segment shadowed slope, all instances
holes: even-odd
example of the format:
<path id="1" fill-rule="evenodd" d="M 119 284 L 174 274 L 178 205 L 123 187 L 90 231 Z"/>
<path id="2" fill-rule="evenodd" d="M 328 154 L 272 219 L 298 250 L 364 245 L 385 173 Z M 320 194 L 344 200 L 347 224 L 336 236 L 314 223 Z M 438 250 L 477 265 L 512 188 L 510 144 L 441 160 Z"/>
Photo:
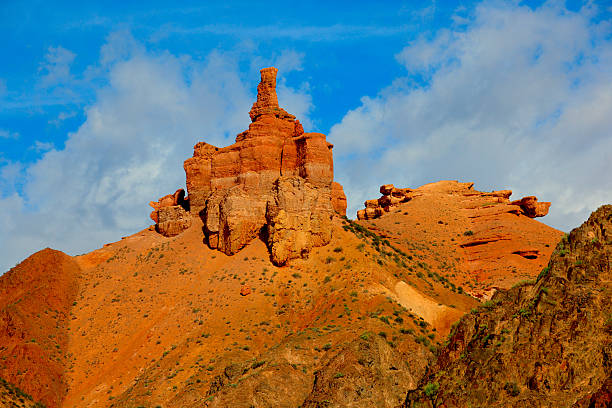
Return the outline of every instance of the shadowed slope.
<path id="1" fill-rule="evenodd" d="M 410 407 L 428 401 L 439 407 L 471 406 L 478 407 L 601 407 L 608 406 L 612 400 L 610 387 L 612 332 L 612 205 L 606 205 L 597 210 L 582 226 L 574 230 L 558 244 L 549 264 L 542 272 L 536 282 L 521 284 L 507 291 L 498 292 L 491 301 L 463 318 L 450 337 L 448 345 L 442 349 L 436 364 L 422 383 L 422 388 L 409 393 L 405 406 Z"/>

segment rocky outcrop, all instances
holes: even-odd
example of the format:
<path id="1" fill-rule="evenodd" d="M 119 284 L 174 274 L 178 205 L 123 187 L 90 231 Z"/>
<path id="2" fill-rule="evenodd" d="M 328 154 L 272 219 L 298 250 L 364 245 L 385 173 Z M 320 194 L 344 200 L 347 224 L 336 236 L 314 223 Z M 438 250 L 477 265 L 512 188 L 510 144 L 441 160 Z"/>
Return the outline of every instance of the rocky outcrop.
<path id="1" fill-rule="evenodd" d="M 342 185 L 336 182 L 333 182 L 332 185 L 331 197 L 332 201 L 332 207 L 336 213 L 342 216 L 346 216 L 347 200 Z"/>
<path id="2" fill-rule="evenodd" d="M 312 248 L 325 245 L 331 241 L 332 221 L 331 213 L 333 213 L 330 189 L 314 186 L 298 176 L 292 177 L 280 177 L 275 183 L 272 196 L 267 205 L 266 212 L 268 243 L 271 253 L 272 261 L 278 265 L 285 264 L 288 260 L 306 256 Z"/>
<path id="3" fill-rule="evenodd" d="M 606 205 L 595 211 L 583 225 L 564 237 L 557 246 L 549 264 L 540 274 L 537 281 L 522 283 L 507 291 L 500 291 L 486 304 L 464 317 L 450 335 L 447 345 L 440 351 L 437 362 L 416 390 L 409 392 L 404 407 L 412 407 L 427 401 L 438 407 L 475 406 L 504 407 L 584 407 L 605 406 L 611 400 L 610 387 L 612 367 L 612 324 L 610 319 L 612 282 L 612 205 Z"/>
<path id="4" fill-rule="evenodd" d="M 383 196 L 376 200 L 366 200 L 364 204 L 366 208 L 357 212 L 357 218 L 360 220 L 365 220 L 377 218 L 381 216 L 386 212 L 389 212 L 399 204 L 409 201 L 412 197 L 411 194 L 412 190 L 408 188 L 395 188 L 393 184 L 385 184 L 380 187 L 380 192 Z"/>
<path id="5" fill-rule="evenodd" d="M 499 288 L 509 288 L 519 281 L 534 278 L 547 263 L 556 243 L 564 234 L 530 217 L 531 213 L 520 206 L 520 202 L 528 201 L 510 202 L 511 190 L 485 192 L 476 190 L 473 183 L 463 183 L 452 180 L 443 180 L 408 190 L 396 188 L 392 185 L 383 185 L 380 190 L 382 195 L 380 199 L 365 201 L 366 208 L 358 213 L 362 225 L 371 228 L 384 228 L 389 236 L 404 234 L 406 240 L 419 240 L 426 246 L 434 244 L 437 253 L 447 253 L 448 259 L 455 259 L 461 272 L 455 275 L 455 283 L 472 296 L 486 300 Z M 388 213 L 382 205 L 387 205 Z M 375 223 L 370 221 L 377 218 Z"/>
<path id="6" fill-rule="evenodd" d="M 531 218 L 542 217 L 547 215 L 551 202 L 539 202 L 535 196 L 528 196 L 518 200 L 510 202 L 509 198 L 512 193 L 512 190 L 504 190 L 488 192 L 480 192 L 473 189 L 473 183 L 457 183 L 458 185 L 465 186 L 467 190 L 472 190 L 466 196 L 474 195 L 489 198 L 490 203 L 503 203 L 520 208 L 511 207 L 508 211 L 517 214 L 522 214 Z M 415 194 L 413 189 L 406 188 L 397 188 L 392 184 L 385 184 L 380 187 L 381 198 L 374 200 L 366 200 L 364 203 L 365 209 L 357 211 L 357 219 L 364 220 L 378 218 L 386 212 L 389 212 L 400 204 L 411 200 Z"/>
<path id="7" fill-rule="evenodd" d="M 252 122 L 247 130 L 237 135 L 235 144 L 221 148 L 202 142 L 195 145 L 193 156 L 184 162 L 190 212 L 203 218 L 207 244 L 231 256 L 257 236 L 267 241 L 274 262 L 281 265 L 291 258 L 307 256 L 311 248 L 327 244 L 331 238 L 328 226 L 335 211 L 341 214 L 346 213 L 346 198 L 340 185 L 333 182 L 332 144 L 327 142 L 325 135 L 318 133 L 304 133 L 302 126 L 295 117 L 279 107 L 276 92 L 276 68 L 261 69 L 261 81 L 258 87 L 258 96 L 250 112 Z"/>
<path id="8" fill-rule="evenodd" d="M 176 236 L 188 228 L 192 225 L 192 217 L 183 207 L 179 205 L 163 207 L 158 210 L 158 222 L 156 225 L 156 231 L 167 237 Z"/>
<path id="9" fill-rule="evenodd" d="M 186 209 L 189 203 L 185 199 L 185 192 L 182 188 L 177 190 L 174 194 L 167 195 L 161 198 L 156 202 L 149 203 L 153 210 L 149 217 L 156 223 L 156 231 L 167 237 L 175 236 L 191 226 L 192 222 L 191 218 Z"/>
<path id="10" fill-rule="evenodd" d="M 186 207 L 185 194 L 184 189 L 180 188 L 173 194 L 169 194 L 161 198 L 156 202 L 152 200 L 149 204 L 153 209 L 149 217 L 157 224 L 159 221 L 159 211 L 161 208 L 180 205 Z"/>
<path id="11" fill-rule="evenodd" d="M 520 207 L 523 214 L 524 214 L 531 218 L 541 217 L 546 216 L 548 212 L 551 204 L 550 202 L 539 202 L 535 196 L 528 196 L 518 200 L 514 201 L 509 204 L 515 205 Z"/>

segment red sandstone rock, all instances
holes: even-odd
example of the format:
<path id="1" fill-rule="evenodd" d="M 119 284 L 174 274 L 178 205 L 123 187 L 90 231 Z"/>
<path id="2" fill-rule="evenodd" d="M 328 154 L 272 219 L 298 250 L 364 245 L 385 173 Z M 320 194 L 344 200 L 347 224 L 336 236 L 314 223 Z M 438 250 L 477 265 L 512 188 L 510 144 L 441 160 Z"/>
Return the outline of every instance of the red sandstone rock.
<path id="1" fill-rule="evenodd" d="M 380 193 L 383 195 L 389 195 L 395 188 L 393 184 L 385 184 L 380 187 Z"/>
<path id="2" fill-rule="evenodd" d="M 246 296 L 250 294 L 251 294 L 251 290 L 250 286 L 246 285 L 243 285 L 241 288 L 240 293 L 241 296 Z"/>
<path id="3" fill-rule="evenodd" d="M 479 197 L 486 198 L 489 205 L 500 203 L 508 205 L 503 207 L 503 212 L 512 213 L 518 215 L 523 214 L 531 218 L 540 217 L 545 216 L 548 212 L 551 202 L 538 202 L 536 196 L 528 196 L 510 203 L 509 198 L 512 194 L 512 190 L 503 190 L 488 192 L 480 192 L 473 189 L 473 183 L 466 183 L 450 182 L 444 181 L 423 186 L 416 190 L 405 188 L 397 188 L 392 184 L 386 184 L 381 186 L 380 191 L 383 196 L 376 200 L 366 200 L 364 203 L 365 209 L 357 211 L 357 218 L 360 220 L 366 220 L 380 217 L 386 212 L 390 211 L 401 203 L 411 200 L 413 196 L 420 194 L 419 190 L 425 189 L 437 189 L 449 194 L 458 194 L 468 197 Z"/>
<path id="4" fill-rule="evenodd" d="M 191 226 L 192 222 L 191 216 L 181 205 L 176 205 L 172 206 L 161 207 L 158 211 L 158 221 L 156 225 L 156 230 L 161 234 L 167 237 L 176 236 Z"/>
<path id="5" fill-rule="evenodd" d="M 150 215 L 151 219 L 156 223 L 155 229 L 161 234 L 168 237 L 174 236 L 179 234 L 184 230 L 191 226 L 191 217 L 185 209 L 187 205 L 185 198 L 185 192 L 182 188 L 177 190 L 174 194 L 167 195 L 161 198 L 156 202 L 150 202 L 149 205 L 154 209 Z"/>
<path id="6" fill-rule="evenodd" d="M 342 185 L 336 182 L 332 182 L 332 188 L 331 192 L 332 206 L 335 212 L 342 216 L 346 216 L 347 201 Z"/>
<path id="7" fill-rule="evenodd" d="M 411 194 L 413 190 L 408 188 L 395 188 L 393 184 L 381 185 L 380 190 L 382 197 L 376 200 L 366 200 L 364 204 L 366 208 L 357 212 L 357 218 L 360 220 L 365 220 L 380 217 L 384 212 L 388 212 L 401 203 L 411 200 L 412 196 Z"/>
<path id="8" fill-rule="evenodd" d="M 550 202 L 539 202 L 535 196 L 528 196 L 518 200 L 514 201 L 509 204 L 519 206 L 524 214 L 531 218 L 540 217 L 547 215 L 551 204 Z"/>
<path id="9" fill-rule="evenodd" d="M 341 185 L 333 183 L 333 170 L 332 145 L 326 141 L 325 135 L 318 133 L 304 133 L 302 125 L 293 116 L 279 107 L 276 92 L 276 68 L 261 69 L 261 81 L 258 87 L 258 96 L 250 112 L 252 122 L 247 130 L 238 134 L 233 145 L 220 148 L 201 142 L 195 145 L 193 157 L 186 160 L 184 164 L 190 211 L 202 217 L 207 241 L 211 248 L 216 248 L 227 254 L 234 254 L 257 236 L 267 236 L 273 260 L 277 263 L 285 263 L 288 259 L 306 256 L 313 246 L 325 245 L 329 240 L 320 229 L 335 211 L 341 214 L 346 214 L 346 199 Z M 305 201 L 299 205 L 295 201 L 296 196 Z M 297 225 L 298 219 L 305 223 Z M 307 190 L 298 192 L 299 187 Z"/>
<path id="10" fill-rule="evenodd" d="M 316 186 L 300 177 L 280 177 L 275 184 L 272 197 L 269 201 L 267 206 L 268 244 L 273 262 L 278 265 L 284 265 L 288 260 L 300 257 L 306 257 L 312 248 L 328 244 L 331 239 L 332 222 L 333 212 L 330 188 L 325 186 Z"/>
<path id="11" fill-rule="evenodd" d="M 157 223 L 159 219 L 158 212 L 161 208 L 166 207 L 179 205 L 184 206 L 186 205 L 185 198 L 185 193 L 184 189 L 180 188 L 173 194 L 169 194 L 161 198 L 156 202 L 152 201 L 148 204 L 154 209 L 150 215 L 151 219 Z"/>

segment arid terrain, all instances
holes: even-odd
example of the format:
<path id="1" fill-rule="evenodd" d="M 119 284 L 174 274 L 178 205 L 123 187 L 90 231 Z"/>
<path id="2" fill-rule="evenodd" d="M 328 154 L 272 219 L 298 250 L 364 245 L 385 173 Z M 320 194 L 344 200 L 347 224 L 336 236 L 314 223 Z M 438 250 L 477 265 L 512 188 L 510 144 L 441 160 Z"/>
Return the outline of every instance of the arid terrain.
<path id="1" fill-rule="evenodd" d="M 562 406 L 601 407 L 610 402 L 610 291 L 612 207 L 604 206 L 569 236 L 538 221 L 550 205 L 530 196 L 512 202 L 509 191 L 480 192 L 469 182 L 441 181 L 405 189 L 383 184 L 380 197 L 368 200 L 356 221 L 346 216 L 346 199 L 341 185 L 334 182 L 332 148 L 323 134 L 305 133 L 297 118 L 277 106 L 275 68 L 265 68 L 248 129 L 237 136 L 235 145 L 220 148 L 200 142 L 185 163 L 187 193 L 181 189 L 151 203 L 153 226 L 86 254 L 72 257 L 50 248 L 37 252 L 0 277 L 0 347 L 1 407 L 33 406 L 36 400 L 48 407 L 365 407 Z"/>

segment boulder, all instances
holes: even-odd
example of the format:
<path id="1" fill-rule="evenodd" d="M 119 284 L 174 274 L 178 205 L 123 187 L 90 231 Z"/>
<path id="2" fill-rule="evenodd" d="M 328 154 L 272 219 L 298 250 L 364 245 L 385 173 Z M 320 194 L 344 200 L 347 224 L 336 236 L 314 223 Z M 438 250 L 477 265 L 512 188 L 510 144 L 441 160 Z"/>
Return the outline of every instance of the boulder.
<path id="1" fill-rule="evenodd" d="M 250 286 L 246 285 L 244 285 L 241 287 L 240 294 L 242 296 L 246 296 L 252 293 Z"/>
<path id="2" fill-rule="evenodd" d="M 160 198 L 157 202 L 151 201 L 149 204 L 153 209 L 149 217 L 157 224 L 159 221 L 159 210 L 165 207 L 176 206 L 178 205 L 187 208 L 188 204 L 185 198 L 185 189 L 180 188 L 173 194 L 169 194 Z"/>
<path id="3" fill-rule="evenodd" d="M 182 206 L 178 205 L 170 206 L 163 207 L 158 210 L 158 220 L 156 227 L 157 232 L 167 237 L 176 236 L 191 226 L 192 222 L 192 217 Z"/>
<path id="4" fill-rule="evenodd" d="M 518 200 L 514 201 L 509 204 L 520 206 L 522 213 L 531 218 L 541 217 L 546 216 L 548 212 L 551 204 L 550 202 L 539 202 L 535 196 L 528 196 Z"/>

